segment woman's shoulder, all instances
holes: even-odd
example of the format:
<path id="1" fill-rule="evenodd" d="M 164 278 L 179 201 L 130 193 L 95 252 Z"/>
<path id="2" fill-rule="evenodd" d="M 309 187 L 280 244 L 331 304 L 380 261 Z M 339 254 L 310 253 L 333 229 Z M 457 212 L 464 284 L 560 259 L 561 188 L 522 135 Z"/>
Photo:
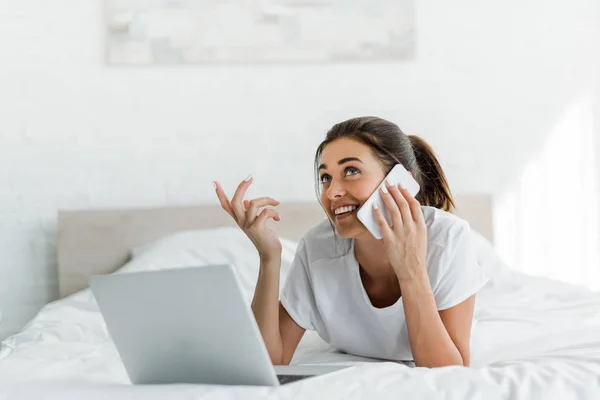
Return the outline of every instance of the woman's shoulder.
<path id="1" fill-rule="evenodd" d="M 428 243 L 442 247 L 446 247 L 470 230 L 469 223 L 465 220 L 451 213 L 434 207 L 426 206 L 421 206 L 427 228 Z"/>
<path id="2" fill-rule="evenodd" d="M 306 251 L 307 256 L 310 262 L 312 262 L 323 259 L 329 259 L 339 257 L 349 253 L 351 246 L 351 240 L 343 238 L 336 234 L 332 225 L 328 219 L 325 219 L 309 230 L 302 238 L 300 244 Z"/>

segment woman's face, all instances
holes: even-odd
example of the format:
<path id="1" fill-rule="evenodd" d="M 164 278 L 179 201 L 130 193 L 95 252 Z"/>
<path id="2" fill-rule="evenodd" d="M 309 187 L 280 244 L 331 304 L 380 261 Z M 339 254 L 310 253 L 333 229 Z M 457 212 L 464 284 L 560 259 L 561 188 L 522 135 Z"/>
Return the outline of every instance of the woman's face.
<path id="1" fill-rule="evenodd" d="M 385 175 L 382 165 L 373 155 L 368 146 L 352 139 L 342 138 L 329 143 L 322 151 L 319 174 L 322 187 L 321 202 L 329 218 L 333 223 L 338 234 L 345 238 L 354 238 L 369 232 L 356 217 L 357 210 L 368 198 L 383 180 Z"/>

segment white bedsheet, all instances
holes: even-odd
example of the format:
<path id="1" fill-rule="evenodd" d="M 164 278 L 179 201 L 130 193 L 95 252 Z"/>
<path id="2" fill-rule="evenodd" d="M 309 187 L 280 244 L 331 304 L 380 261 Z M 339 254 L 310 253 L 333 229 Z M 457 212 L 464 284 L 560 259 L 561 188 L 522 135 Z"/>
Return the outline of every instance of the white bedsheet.
<path id="1" fill-rule="evenodd" d="M 27 398 L 86 399 L 140 398 L 251 399 L 256 398 L 289 399 L 417 398 L 474 399 L 516 398 L 535 399 L 600 398 L 600 294 L 578 287 L 541 278 L 530 277 L 502 268 L 491 269 L 491 281 L 477 296 L 475 317 L 479 321 L 473 334 L 471 368 L 451 367 L 434 369 L 410 368 L 401 364 L 383 362 L 337 353 L 313 333 L 306 333 L 293 359 L 294 363 L 349 364 L 355 367 L 335 373 L 274 388 L 195 385 L 131 386 L 89 290 L 84 291 L 48 305 L 19 333 L 5 340 L 0 349 L 0 399 Z"/>

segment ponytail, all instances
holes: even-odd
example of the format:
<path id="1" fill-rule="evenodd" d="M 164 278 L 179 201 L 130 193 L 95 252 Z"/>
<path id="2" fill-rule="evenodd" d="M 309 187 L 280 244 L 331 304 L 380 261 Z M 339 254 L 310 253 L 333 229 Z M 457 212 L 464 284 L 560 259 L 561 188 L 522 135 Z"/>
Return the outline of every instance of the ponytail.
<path id="1" fill-rule="evenodd" d="M 456 207 L 445 175 L 433 150 L 427 142 L 419 136 L 409 135 L 409 139 L 415 155 L 418 166 L 418 171 L 413 171 L 414 177 L 421 186 L 421 189 L 415 198 L 423 205 L 430 206 L 450 212 Z"/>

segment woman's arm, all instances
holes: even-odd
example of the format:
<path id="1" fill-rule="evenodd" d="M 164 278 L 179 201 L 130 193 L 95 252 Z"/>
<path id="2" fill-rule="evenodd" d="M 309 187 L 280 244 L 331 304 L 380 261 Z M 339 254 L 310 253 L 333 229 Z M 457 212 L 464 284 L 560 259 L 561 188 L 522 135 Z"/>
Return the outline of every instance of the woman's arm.
<path id="1" fill-rule="evenodd" d="M 215 181 L 214 185 L 217 195 L 222 207 L 236 222 L 256 247 L 260 257 L 260 263 L 259 276 L 252 303 L 252 310 L 273 364 L 289 363 L 301 338 L 304 333 L 304 329 L 297 325 L 279 303 L 279 285 L 282 247 L 279 239 L 275 233 L 265 226 L 268 218 L 280 221 L 279 215 L 274 209 L 262 208 L 269 205 L 274 206 L 280 204 L 273 199 L 266 197 L 255 199 L 249 201 L 243 199 L 246 192 L 252 181 L 251 175 L 240 183 L 231 201 L 228 198 L 220 184 Z"/>
<path id="2" fill-rule="evenodd" d="M 453 365 L 468 366 L 470 362 L 470 333 L 475 299 L 474 295 L 454 307 L 438 312 L 427 274 L 425 272 L 419 274 L 411 280 L 406 280 L 400 283 L 406 320 L 408 329 L 409 341 L 416 366 L 427 367 L 437 367 Z"/>
<path id="3" fill-rule="evenodd" d="M 296 324 L 279 301 L 279 286 L 281 257 L 273 259 L 261 259 L 258 281 L 251 307 L 272 362 L 274 365 L 289 364 L 296 349 L 305 331 L 302 327 Z"/>
<path id="4" fill-rule="evenodd" d="M 258 279 L 251 307 L 265 344 L 273 364 L 277 364 L 281 363 L 282 357 L 282 340 L 279 328 L 279 286 L 281 257 L 278 259 L 267 259 L 261 258 Z"/>
<path id="5" fill-rule="evenodd" d="M 382 198 L 392 218 L 393 226 L 388 225 L 379 209 L 375 209 L 375 215 L 383 234 L 383 239 L 388 258 L 399 280 L 411 348 L 416 365 L 430 367 L 453 365 L 468 365 L 470 360 L 469 350 L 470 328 L 473 315 L 474 300 L 473 296 L 458 305 L 438 313 L 436 302 L 432 292 L 426 266 L 427 230 L 419 203 L 407 190 L 387 184 L 387 190 L 382 190 Z"/>

